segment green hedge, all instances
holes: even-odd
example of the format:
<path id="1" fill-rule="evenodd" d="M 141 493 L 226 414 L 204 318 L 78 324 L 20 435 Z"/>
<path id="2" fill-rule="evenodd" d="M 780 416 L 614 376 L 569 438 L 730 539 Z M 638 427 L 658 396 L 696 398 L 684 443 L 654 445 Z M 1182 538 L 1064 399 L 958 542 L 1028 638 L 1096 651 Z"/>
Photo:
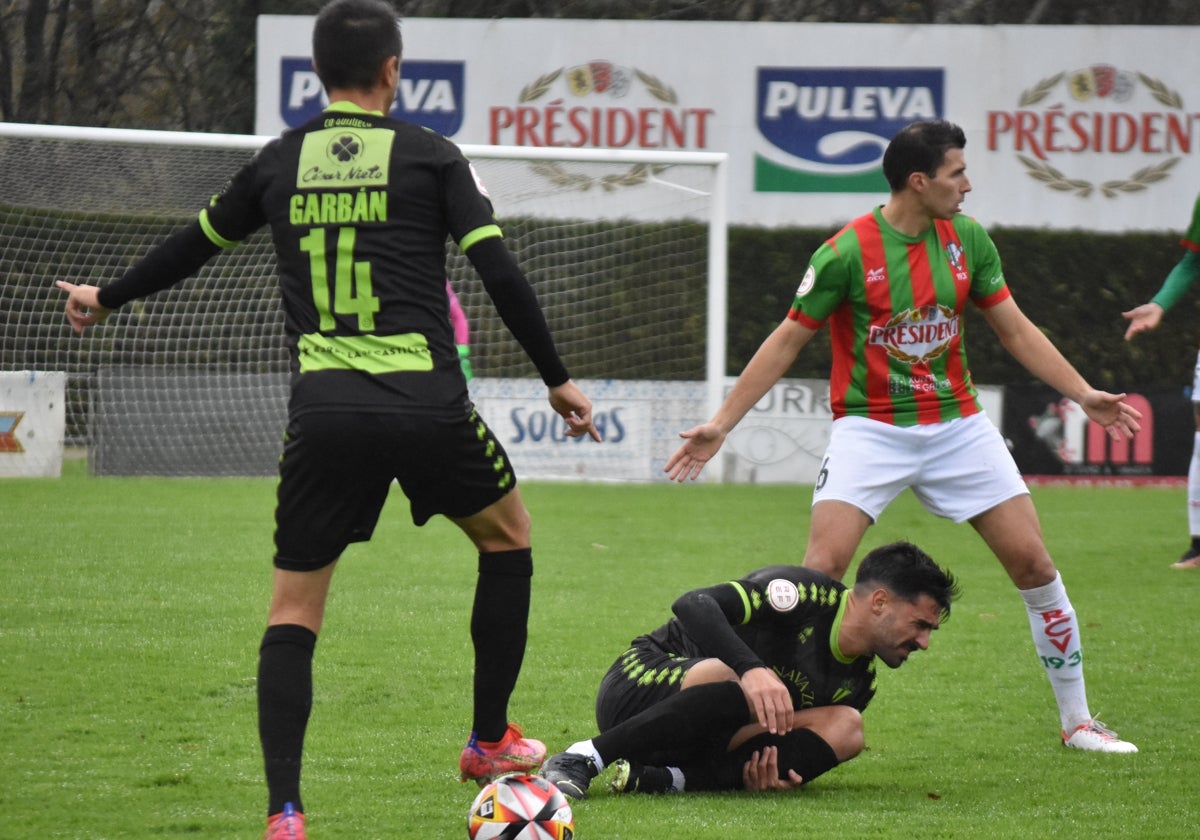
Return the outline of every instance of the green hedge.
<path id="1" fill-rule="evenodd" d="M 1175 233 L 1108 234 L 999 228 L 990 231 L 1003 259 L 1006 278 L 1018 303 L 1094 386 L 1112 390 L 1190 387 L 1200 324 L 1200 295 L 1193 291 L 1168 313 L 1159 329 L 1125 343 L 1123 311 L 1148 300 L 1183 253 Z M 729 233 L 729 374 L 738 374 L 765 337 L 784 316 L 813 251 L 836 229 L 764 229 L 732 228 Z M 1006 353 L 976 310 L 968 308 L 966 329 L 971 367 L 976 383 L 1001 385 L 1033 382 L 1033 378 Z M 789 371 L 789 376 L 825 378 L 829 370 L 828 330 L 822 330 Z"/>

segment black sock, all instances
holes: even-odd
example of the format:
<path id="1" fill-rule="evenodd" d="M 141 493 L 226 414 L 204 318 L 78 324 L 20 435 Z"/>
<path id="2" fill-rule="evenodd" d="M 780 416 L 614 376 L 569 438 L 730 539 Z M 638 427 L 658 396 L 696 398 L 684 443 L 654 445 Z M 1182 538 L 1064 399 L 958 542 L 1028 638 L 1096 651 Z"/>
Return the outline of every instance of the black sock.
<path id="1" fill-rule="evenodd" d="M 796 770 L 806 784 L 839 764 L 833 748 L 812 730 L 800 728 L 781 736 L 765 733 L 749 739 L 735 750 L 706 762 L 682 766 L 687 791 L 715 790 L 739 790 L 743 788 L 743 768 L 753 753 L 771 745 L 778 749 L 778 765 L 781 779 L 788 779 L 788 769 Z"/>
<path id="2" fill-rule="evenodd" d="M 317 637 L 307 628 L 296 625 L 277 625 L 266 628 L 260 648 L 257 685 L 259 731 L 264 759 L 269 798 L 268 815 L 279 813 L 287 802 L 292 802 L 297 811 L 303 812 L 300 790 L 301 763 L 304 737 L 312 705 L 312 659 Z"/>
<path id="3" fill-rule="evenodd" d="M 593 746 L 606 764 L 619 758 L 650 765 L 679 765 L 715 749 L 724 750 L 734 732 L 752 720 L 743 690 L 737 682 L 725 681 L 688 688 L 618 724 L 592 739 Z"/>
<path id="4" fill-rule="evenodd" d="M 480 553 L 479 571 L 470 628 L 475 653 L 473 729 L 480 741 L 500 741 L 508 727 L 508 701 L 515 687 L 525 652 L 533 565 L 531 548 Z"/>

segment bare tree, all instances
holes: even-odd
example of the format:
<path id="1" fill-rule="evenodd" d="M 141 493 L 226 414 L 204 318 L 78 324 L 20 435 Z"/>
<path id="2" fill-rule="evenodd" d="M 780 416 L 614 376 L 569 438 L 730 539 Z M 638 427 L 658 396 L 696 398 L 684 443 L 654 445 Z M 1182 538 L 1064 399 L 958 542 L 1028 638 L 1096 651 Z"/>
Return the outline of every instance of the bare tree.
<path id="1" fill-rule="evenodd" d="M 255 19 L 262 6 L 299 4 L 231 3 L 214 0 L 13 0 L 0 6 L 0 119 L 11 121 L 194 130 L 249 131 L 253 124 Z M 309 13 L 319 6 L 315 1 L 298 13 Z"/>

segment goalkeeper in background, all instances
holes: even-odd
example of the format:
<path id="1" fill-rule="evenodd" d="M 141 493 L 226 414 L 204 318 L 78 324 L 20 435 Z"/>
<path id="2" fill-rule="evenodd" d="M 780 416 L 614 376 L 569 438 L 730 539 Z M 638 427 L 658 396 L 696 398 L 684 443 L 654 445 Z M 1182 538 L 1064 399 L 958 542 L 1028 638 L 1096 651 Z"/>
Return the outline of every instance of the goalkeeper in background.
<path id="1" fill-rule="evenodd" d="M 1169 273 L 1162 286 L 1149 302 L 1121 314 L 1130 322 L 1124 337 L 1129 342 L 1139 333 L 1157 328 L 1163 316 L 1189 289 L 1200 274 L 1200 195 L 1195 203 L 1190 224 L 1180 243 L 1185 249 L 1184 255 Z M 1174 569 L 1200 569 L 1200 352 L 1198 352 L 1192 388 L 1192 398 L 1196 427 L 1187 483 L 1187 514 L 1190 533 L 1190 544 L 1178 562 L 1171 565 Z"/>
<path id="2" fill-rule="evenodd" d="M 479 553 L 470 629 L 475 652 L 473 728 L 459 761 L 462 778 L 482 782 L 502 773 L 536 771 L 546 749 L 508 722 L 508 705 L 525 653 L 532 570 L 529 518 L 503 447 L 471 405 L 449 318 L 445 268 L 448 235 L 474 264 L 501 318 L 533 362 L 571 436 L 598 439 L 590 402 L 570 379 L 527 279 L 504 244 L 488 197 L 472 167 L 454 144 L 437 134 L 389 117 L 400 79 L 401 39 L 395 10 L 383 0 L 336 0 L 319 11 L 313 33 L 313 62 L 331 103 L 320 116 L 266 144 L 191 223 L 162 242 L 117 280 L 101 288 L 60 281 L 71 326 L 80 333 L 123 304 L 171 286 L 196 272 L 210 258 L 269 224 L 275 248 L 292 374 L 287 425 L 277 493 L 273 590 L 258 666 L 258 717 L 268 790 L 267 839 L 306 837 L 300 789 L 302 748 L 312 703 L 312 658 L 334 569 L 348 543 L 369 540 L 394 478 L 407 496 L 416 525 L 442 513 L 462 529 Z M 419 574 L 419 557 L 405 547 L 403 574 Z"/>

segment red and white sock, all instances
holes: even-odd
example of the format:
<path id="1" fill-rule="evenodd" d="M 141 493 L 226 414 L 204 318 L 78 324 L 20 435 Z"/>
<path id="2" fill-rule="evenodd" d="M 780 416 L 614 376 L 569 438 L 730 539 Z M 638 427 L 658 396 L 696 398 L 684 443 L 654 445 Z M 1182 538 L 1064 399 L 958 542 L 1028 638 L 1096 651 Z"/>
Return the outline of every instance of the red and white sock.
<path id="1" fill-rule="evenodd" d="M 1041 587 L 1019 591 L 1026 605 L 1035 648 L 1050 681 L 1058 707 L 1063 731 L 1070 733 L 1077 727 L 1091 718 L 1086 696 L 1079 624 L 1062 582 L 1061 575 L 1056 574 L 1054 581 Z"/>

